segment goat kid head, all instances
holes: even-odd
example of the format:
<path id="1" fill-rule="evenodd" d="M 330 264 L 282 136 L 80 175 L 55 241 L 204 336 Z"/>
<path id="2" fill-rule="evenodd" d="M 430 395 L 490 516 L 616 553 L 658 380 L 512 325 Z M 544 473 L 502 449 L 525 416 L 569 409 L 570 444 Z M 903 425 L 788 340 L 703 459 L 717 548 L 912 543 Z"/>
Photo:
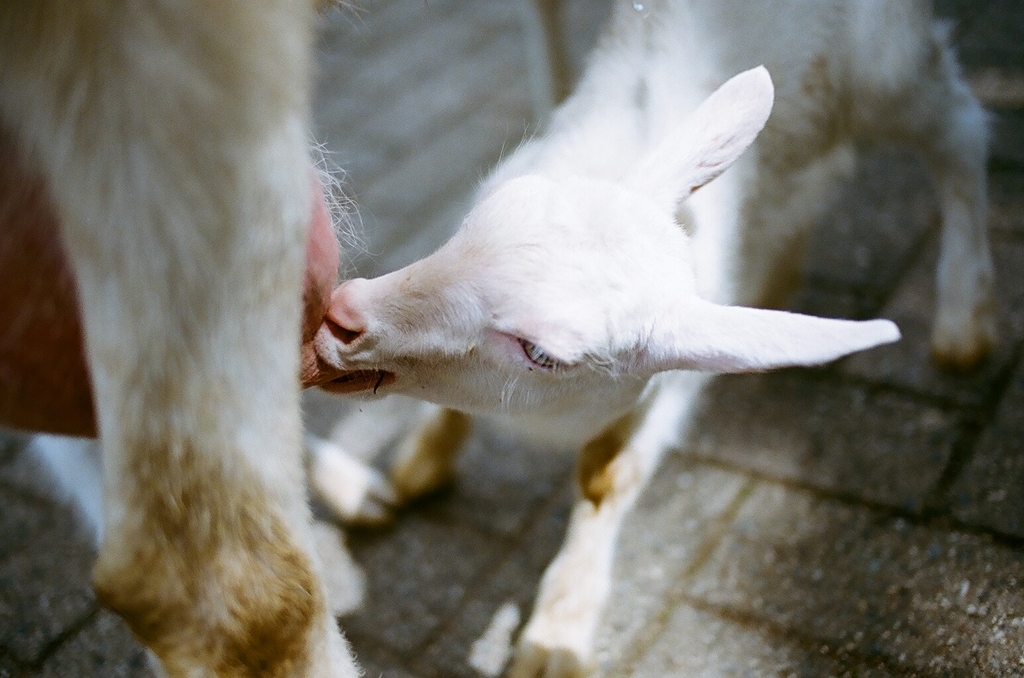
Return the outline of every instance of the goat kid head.
<path id="1" fill-rule="evenodd" d="M 847 354 L 900 338 L 895 324 L 885 320 L 861 322 L 825 319 L 784 312 L 715 305 L 697 297 L 688 238 L 673 216 L 678 202 L 723 172 L 752 142 L 765 123 L 772 106 L 773 87 L 764 67 L 739 74 L 716 91 L 667 139 L 616 182 L 577 176 L 524 175 L 488 188 L 456 234 L 435 253 L 400 270 L 371 280 L 351 279 L 335 291 L 326 322 L 315 341 L 319 357 L 334 369 L 347 372 L 324 387 L 345 393 L 398 392 L 469 412 L 515 415 L 577 415 L 581 408 L 628 409 L 653 374 L 669 370 L 735 372 L 824 363 Z"/>

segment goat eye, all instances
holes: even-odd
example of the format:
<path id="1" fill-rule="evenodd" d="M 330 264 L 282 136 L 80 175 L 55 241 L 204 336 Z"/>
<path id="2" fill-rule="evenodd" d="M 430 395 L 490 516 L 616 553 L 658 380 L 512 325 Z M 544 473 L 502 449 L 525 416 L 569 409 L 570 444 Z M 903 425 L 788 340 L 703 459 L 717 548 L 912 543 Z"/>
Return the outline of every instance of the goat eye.
<path id="1" fill-rule="evenodd" d="M 522 347 L 525 354 L 530 361 L 539 367 L 549 370 L 554 370 L 561 366 L 560 362 L 549 356 L 545 353 L 535 344 L 525 339 L 519 339 L 519 342 Z"/>

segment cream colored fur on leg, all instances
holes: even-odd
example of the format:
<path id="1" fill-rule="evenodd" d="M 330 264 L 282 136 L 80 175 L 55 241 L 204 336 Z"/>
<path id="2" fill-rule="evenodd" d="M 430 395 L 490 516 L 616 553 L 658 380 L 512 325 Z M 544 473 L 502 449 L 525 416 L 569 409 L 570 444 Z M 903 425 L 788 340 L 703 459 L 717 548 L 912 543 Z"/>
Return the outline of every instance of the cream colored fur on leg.
<path id="1" fill-rule="evenodd" d="M 224 0 L 140 3 L 126 0 L 8 0 L 0 5 L 0 119 L 47 182 L 60 216 L 65 243 L 77 279 L 103 450 L 104 532 L 93 580 L 101 601 L 122 615 L 170 676 L 349 677 L 359 674 L 327 605 L 303 490 L 298 388 L 299 305 L 309 210 L 307 117 L 312 5 L 282 0 Z"/>

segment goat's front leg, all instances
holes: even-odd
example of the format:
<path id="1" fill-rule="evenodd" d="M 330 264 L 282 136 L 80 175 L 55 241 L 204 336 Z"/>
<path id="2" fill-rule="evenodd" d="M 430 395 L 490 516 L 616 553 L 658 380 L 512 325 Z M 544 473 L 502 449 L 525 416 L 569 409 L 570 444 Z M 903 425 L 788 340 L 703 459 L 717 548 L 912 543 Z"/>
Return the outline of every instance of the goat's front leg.
<path id="1" fill-rule="evenodd" d="M 122 615 L 171 676 L 354 676 L 358 674 L 324 600 L 303 493 L 298 395 L 300 303 L 310 170 L 305 148 L 311 9 L 283 0 L 172 3 L 13 0 L 0 5 L 0 112 L 39 165 L 54 197 L 78 285 L 104 457 L 105 531 L 93 579 L 101 601 Z"/>
<path id="2" fill-rule="evenodd" d="M 309 464 L 308 475 L 311 494 L 341 522 L 348 525 L 378 525 L 390 521 L 397 498 L 393 489 L 384 477 L 369 464 L 354 456 L 332 441 L 307 434 L 305 441 Z"/>
<path id="3" fill-rule="evenodd" d="M 436 491 L 451 481 L 454 476 L 454 463 L 471 428 L 471 418 L 466 414 L 434 405 L 427 405 L 427 411 L 417 425 L 405 438 L 400 445 L 391 472 L 391 480 L 399 501 L 404 503 Z"/>
<path id="4" fill-rule="evenodd" d="M 337 519 L 346 524 L 378 525 L 391 521 L 394 509 L 411 501 L 434 492 L 448 484 L 454 477 L 454 464 L 471 426 L 469 415 L 424 402 L 417 424 L 400 442 L 388 481 L 369 465 L 348 453 L 338 445 L 330 441 L 307 436 L 310 484 L 313 494 Z"/>
<path id="5" fill-rule="evenodd" d="M 595 672 L 595 633 L 611 590 L 615 550 L 621 525 L 668 447 L 676 439 L 679 423 L 704 379 L 704 374 L 678 374 L 670 389 L 662 388 L 637 410 L 621 419 L 584 447 L 578 464 L 578 479 L 582 496 L 573 509 L 565 543 L 542 577 L 532 616 L 521 632 L 508 678 L 582 678 Z"/>
<path id="6" fill-rule="evenodd" d="M 377 433 L 385 433 L 378 440 L 378 451 L 400 434 L 401 438 L 388 481 L 370 465 L 348 452 L 339 443 L 307 435 L 306 444 L 309 455 L 309 476 L 312 495 L 343 524 L 378 525 L 391 521 L 396 507 L 439 490 L 453 479 L 455 460 L 470 430 L 471 421 L 468 415 L 429 403 L 419 403 L 414 425 L 410 431 L 395 430 L 389 419 L 395 419 L 395 413 L 387 414 L 383 410 L 360 412 L 351 419 L 358 423 L 359 417 L 372 416 Z M 403 412 L 403 422 L 409 413 Z"/>

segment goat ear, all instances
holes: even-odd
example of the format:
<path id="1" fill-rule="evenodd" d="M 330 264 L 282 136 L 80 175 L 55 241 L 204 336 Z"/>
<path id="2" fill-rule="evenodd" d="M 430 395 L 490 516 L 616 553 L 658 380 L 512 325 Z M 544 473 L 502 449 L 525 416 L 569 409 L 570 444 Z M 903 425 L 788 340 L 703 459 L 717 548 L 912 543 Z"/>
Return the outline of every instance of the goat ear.
<path id="1" fill-rule="evenodd" d="M 691 300 L 684 306 L 671 327 L 656 327 L 640 358 L 639 371 L 649 373 L 678 369 L 723 373 L 757 371 L 783 367 L 820 365 L 852 353 L 899 340 L 900 333 L 896 325 L 888 320 L 855 321 L 828 319 L 780 311 L 716 305 L 702 300 Z"/>
<path id="2" fill-rule="evenodd" d="M 633 175 L 632 188 L 651 197 L 672 211 L 678 202 L 725 171 L 754 140 L 766 123 L 773 105 L 774 89 L 767 69 L 760 66 L 734 76 L 715 91 L 692 113 L 679 126 L 667 139 L 641 160 Z"/>

